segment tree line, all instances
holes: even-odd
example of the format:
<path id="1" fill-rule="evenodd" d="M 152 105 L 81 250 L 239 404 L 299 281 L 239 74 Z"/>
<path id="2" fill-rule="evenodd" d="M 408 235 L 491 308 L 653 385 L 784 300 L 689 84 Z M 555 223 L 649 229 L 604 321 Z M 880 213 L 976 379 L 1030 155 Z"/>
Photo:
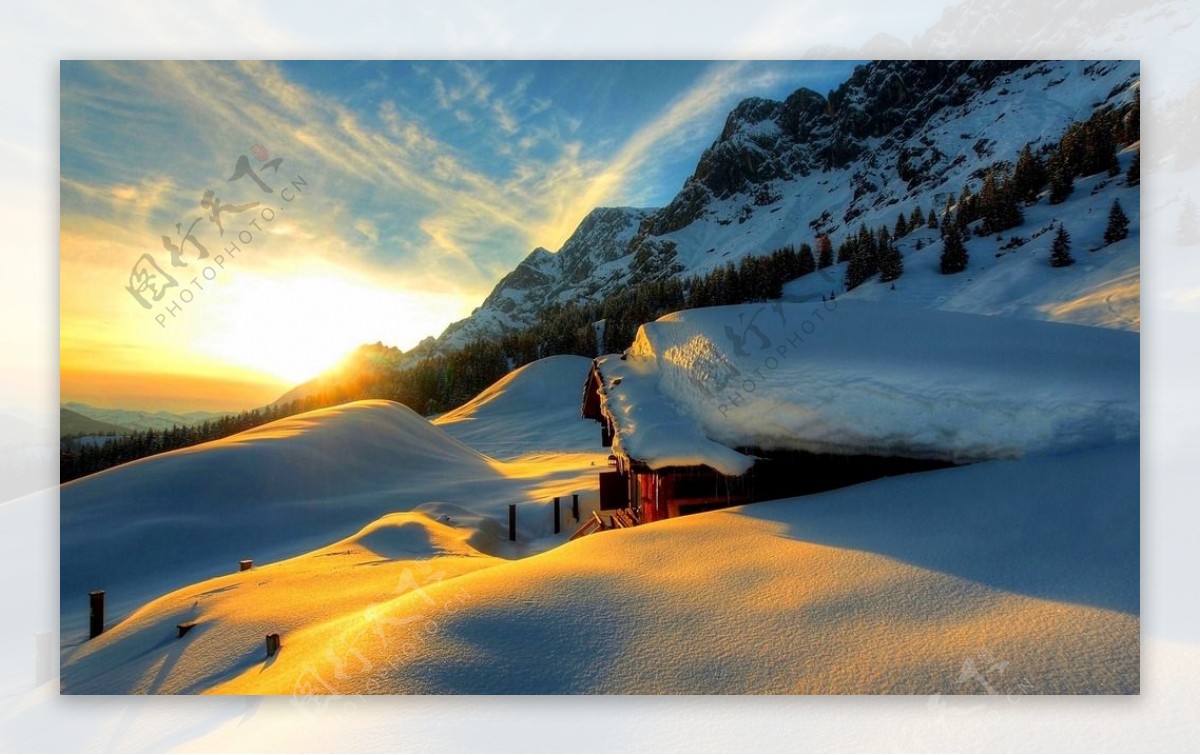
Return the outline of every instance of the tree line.
<path id="1" fill-rule="evenodd" d="M 188 426 L 176 425 L 169 429 L 158 430 L 152 429 L 133 431 L 125 435 L 113 436 L 102 443 L 82 444 L 64 440 L 60 446 L 60 482 L 67 482 L 121 464 L 149 456 L 223 438 L 273 421 L 324 406 L 320 399 L 312 398 L 264 407 L 229 415 Z"/>

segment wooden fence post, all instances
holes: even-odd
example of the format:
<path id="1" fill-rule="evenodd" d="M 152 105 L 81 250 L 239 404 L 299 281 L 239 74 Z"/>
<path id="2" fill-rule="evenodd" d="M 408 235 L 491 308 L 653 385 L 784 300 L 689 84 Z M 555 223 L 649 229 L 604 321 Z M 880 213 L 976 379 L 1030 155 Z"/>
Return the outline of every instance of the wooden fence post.
<path id="1" fill-rule="evenodd" d="M 516 542 L 516 504 L 509 504 L 509 541 Z"/>
<path id="2" fill-rule="evenodd" d="M 572 495 L 573 500 L 572 503 L 572 512 L 576 523 L 580 523 L 579 497 L 577 493 Z"/>
<path id="3" fill-rule="evenodd" d="M 239 571 L 246 571 L 251 569 L 253 565 L 253 560 L 251 559 L 239 560 Z"/>
<path id="4" fill-rule="evenodd" d="M 266 653 L 268 658 L 274 656 L 281 646 L 281 641 L 279 633 L 273 633 L 265 636 Z"/>
<path id="5" fill-rule="evenodd" d="M 554 533 L 558 535 L 561 531 L 560 512 L 560 497 L 554 497 Z"/>
<path id="6" fill-rule="evenodd" d="M 98 590 L 89 592 L 90 608 L 90 624 L 89 639 L 93 639 L 103 633 L 104 629 L 105 595 L 105 591 L 101 590 Z"/>

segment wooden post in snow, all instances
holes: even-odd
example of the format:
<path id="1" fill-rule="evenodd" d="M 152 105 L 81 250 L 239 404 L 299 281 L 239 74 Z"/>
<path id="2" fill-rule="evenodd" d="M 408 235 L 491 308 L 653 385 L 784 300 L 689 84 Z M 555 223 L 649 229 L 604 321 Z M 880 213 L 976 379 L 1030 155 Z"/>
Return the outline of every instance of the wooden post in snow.
<path id="1" fill-rule="evenodd" d="M 279 633 L 273 633 L 265 636 L 265 644 L 267 657 L 271 657 L 275 655 L 281 647 L 281 641 Z"/>
<path id="2" fill-rule="evenodd" d="M 516 542 L 516 504 L 509 504 L 509 541 Z"/>
<path id="3" fill-rule="evenodd" d="M 560 497 L 554 497 L 554 533 L 558 535 L 561 531 L 560 508 Z"/>
<path id="4" fill-rule="evenodd" d="M 239 571 L 246 571 L 251 569 L 253 565 L 253 560 L 251 559 L 239 560 Z"/>
<path id="5" fill-rule="evenodd" d="M 573 500 L 572 505 L 572 512 L 576 523 L 580 523 L 579 497 L 577 493 L 572 495 Z"/>
<path id="6" fill-rule="evenodd" d="M 89 639 L 93 639 L 103 633 L 104 629 L 105 591 L 101 590 L 97 590 L 89 592 L 90 610 L 90 624 Z"/>

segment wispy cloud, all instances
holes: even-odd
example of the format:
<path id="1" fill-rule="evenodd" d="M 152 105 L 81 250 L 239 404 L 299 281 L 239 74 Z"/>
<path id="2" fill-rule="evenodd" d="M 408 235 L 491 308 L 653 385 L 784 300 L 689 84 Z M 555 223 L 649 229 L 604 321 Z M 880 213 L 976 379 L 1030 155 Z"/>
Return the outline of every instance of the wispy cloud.
<path id="1" fill-rule="evenodd" d="M 636 191 L 630 191 L 630 182 L 651 156 L 695 139 L 695 129 L 711 115 L 727 106 L 730 99 L 738 89 L 738 78 L 746 63 L 736 62 L 717 64 L 691 88 L 665 107 L 660 115 L 637 131 L 620 148 L 612 158 L 606 161 L 581 182 L 581 191 L 561 195 L 558 210 L 538 231 L 547 237 L 564 240 L 581 218 L 594 207 L 610 202 L 614 197 L 636 195 Z"/>
<path id="2" fill-rule="evenodd" d="M 530 96 L 531 77 L 495 76 L 485 65 L 423 65 L 406 87 L 425 86 L 425 101 L 405 97 L 388 75 L 368 75 L 370 95 L 349 101 L 291 74 L 280 64 L 248 61 L 231 64 L 178 62 L 72 64 L 63 78 L 62 247 L 64 362 L 79 370 L 118 353 L 131 365 L 145 316 L 123 291 L 131 266 L 144 251 L 157 251 L 176 221 L 199 216 L 202 191 L 217 187 L 225 201 L 269 200 L 247 183 L 227 185 L 236 158 L 258 143 L 283 160 L 284 175 L 305 174 L 312 188 L 302 207 L 281 212 L 261 250 L 239 262 L 237 286 L 225 285 L 205 301 L 234 306 L 231 292 L 277 291 L 268 308 L 274 320 L 302 322 L 313 314 L 306 298 L 287 298 L 288 287 L 266 283 L 326 275 L 332 292 L 341 279 L 349 312 L 366 297 L 351 294 L 369 282 L 397 296 L 372 300 L 374 330 L 352 336 L 407 344 L 380 328 L 413 319 L 394 307 L 420 306 L 428 336 L 474 308 L 496 282 L 535 246 L 558 248 L 593 206 L 635 202 L 648 195 L 657 157 L 711 139 L 712 123 L 738 95 L 748 72 L 768 85 L 769 67 L 748 71 L 741 63 L 715 63 L 695 84 L 666 103 L 659 112 L 642 111 L 640 127 L 600 128 L 547 96 Z M 191 359 L 186 341 L 159 344 L 154 358 Z M 106 337 L 86 343 L 98 323 L 105 323 Z M 210 319 L 247 330 L 224 315 Z M 459 110 L 470 123 L 455 126 Z"/>

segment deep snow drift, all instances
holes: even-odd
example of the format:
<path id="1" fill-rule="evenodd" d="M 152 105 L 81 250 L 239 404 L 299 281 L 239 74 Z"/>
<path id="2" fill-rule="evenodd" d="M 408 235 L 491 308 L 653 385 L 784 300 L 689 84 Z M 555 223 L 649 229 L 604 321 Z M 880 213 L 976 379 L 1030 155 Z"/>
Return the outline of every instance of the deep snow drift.
<path id="1" fill-rule="evenodd" d="M 643 326 L 626 357 L 610 356 L 600 359 L 608 409 L 617 419 L 617 447 L 654 467 L 703 463 L 730 475 L 745 472 L 752 460 L 730 449 L 744 447 L 887 454 L 965 461 L 1092 447 L 1136 438 L 1139 434 L 1139 337 L 1135 333 L 1054 323 L 979 316 L 840 299 L 828 302 L 752 304 L 678 312 Z"/>
<path id="2" fill-rule="evenodd" d="M 582 388 L 592 360 L 580 356 L 563 355 L 549 357 L 518 368 L 465 404 L 433 420 L 434 424 L 469 446 L 495 458 L 510 459 L 536 452 L 578 452 L 601 453 L 600 434 L 594 422 L 582 419 L 578 411 Z"/>
<path id="3" fill-rule="evenodd" d="M 193 692 L 294 694 L 457 693 L 1128 693 L 1138 691 L 1138 446 L 1127 444 L 1060 456 L 996 462 L 884 480 L 819 495 L 760 504 L 594 535 L 519 561 L 500 561 L 477 552 L 456 521 L 434 522 L 419 512 L 384 519 L 352 537 L 292 560 L 203 582 L 154 601 L 100 639 L 83 645 L 63 666 L 66 692 Z M 284 648 L 271 660 L 263 656 L 262 635 L 282 630 Z M 175 640 L 176 622 L 199 622 L 187 636 Z"/>
<path id="4" fill-rule="evenodd" d="M 240 559 L 252 558 L 257 565 L 302 554 L 353 533 L 386 515 L 436 503 L 442 509 L 504 523 L 509 503 L 521 505 L 519 547 L 508 544 L 506 531 L 484 547 L 508 558 L 553 545 L 567 535 L 553 536 L 548 499 L 584 490 L 584 510 L 591 511 L 595 464 L 603 462 L 604 455 L 581 453 L 542 456 L 510 464 L 495 461 L 470 448 L 402 405 L 384 401 L 362 401 L 290 417 L 222 440 L 140 460 L 61 486 L 61 585 L 63 645 L 68 648 L 86 638 L 88 590 L 106 589 L 109 618 L 115 620 L 162 593 L 236 569 Z M 563 408 L 562 421 L 577 420 L 578 407 Z"/>

